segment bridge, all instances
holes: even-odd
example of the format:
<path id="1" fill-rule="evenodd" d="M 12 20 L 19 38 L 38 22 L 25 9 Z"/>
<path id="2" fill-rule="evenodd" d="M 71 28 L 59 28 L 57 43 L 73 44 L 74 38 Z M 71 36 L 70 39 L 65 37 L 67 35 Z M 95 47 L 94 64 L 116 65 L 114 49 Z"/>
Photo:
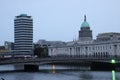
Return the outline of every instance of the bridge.
<path id="1" fill-rule="evenodd" d="M 118 70 L 118 67 L 120 67 L 120 58 L 113 58 L 117 61 L 115 62 L 117 63 L 113 64 L 111 62 L 112 57 L 103 58 L 91 57 L 50 57 L 46 58 L 12 58 L 0 59 L 0 65 L 3 65 L 14 64 L 12 65 L 17 64 L 22 64 L 26 66 L 24 66 L 26 70 L 28 67 L 29 69 L 33 68 L 37 70 L 38 70 L 39 65 L 46 64 L 64 64 L 68 65 L 72 64 L 74 65 L 76 64 L 82 66 L 92 66 L 90 67 L 94 69 L 99 68 L 100 70 L 100 68 L 104 69 L 108 69 L 109 70 L 114 69 Z"/>
<path id="2" fill-rule="evenodd" d="M 111 63 L 111 59 L 114 59 L 109 57 L 108 58 L 104 58 L 90 57 L 49 57 L 47 58 L 4 58 L 0 59 L 0 65 L 15 64 L 42 64 L 57 63 L 78 63 L 81 62 L 79 63 L 84 62 L 102 62 Z M 116 63 L 120 63 L 120 58 L 114 58 L 116 61 Z"/>

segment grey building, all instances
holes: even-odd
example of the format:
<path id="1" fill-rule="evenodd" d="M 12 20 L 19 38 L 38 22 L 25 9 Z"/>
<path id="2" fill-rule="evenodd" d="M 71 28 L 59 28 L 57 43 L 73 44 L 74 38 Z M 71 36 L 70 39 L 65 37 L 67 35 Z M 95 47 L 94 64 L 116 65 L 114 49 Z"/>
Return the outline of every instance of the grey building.
<path id="1" fill-rule="evenodd" d="M 105 41 L 116 40 L 120 40 L 120 33 L 112 32 L 108 33 L 102 33 L 98 34 L 96 41 Z"/>
<path id="2" fill-rule="evenodd" d="M 79 32 L 79 36 L 78 40 L 69 42 L 66 42 L 66 45 L 60 46 L 53 46 L 49 47 L 49 56 L 76 56 L 83 57 L 81 56 L 94 57 L 100 58 L 103 57 L 120 57 L 120 33 L 115 32 L 111 32 L 103 33 L 98 34 L 96 39 L 92 39 L 92 30 L 90 30 L 90 26 L 89 25 L 87 21 L 86 23 L 86 16 L 84 16 L 84 21 L 81 25 L 81 30 Z"/>
<path id="3" fill-rule="evenodd" d="M 46 47 L 47 45 L 47 47 L 54 46 L 65 46 L 66 44 L 66 42 L 60 41 L 47 41 L 43 39 L 41 39 L 36 43 L 38 44 L 42 47 Z"/>
<path id="4" fill-rule="evenodd" d="M 84 15 L 84 21 L 81 25 L 81 30 L 79 32 L 79 41 L 85 41 L 92 40 L 92 30 L 90 30 L 90 27 L 87 21 L 86 20 L 86 15 Z"/>
<path id="5" fill-rule="evenodd" d="M 15 54 L 32 54 L 33 44 L 33 21 L 32 17 L 27 15 L 28 14 L 20 14 L 20 15 L 15 17 L 14 22 L 14 46 L 15 52 L 14 50 Z"/>
<path id="6" fill-rule="evenodd" d="M 6 41 L 4 42 L 5 50 L 10 50 L 8 51 L 14 50 L 14 43 L 12 42 Z"/>

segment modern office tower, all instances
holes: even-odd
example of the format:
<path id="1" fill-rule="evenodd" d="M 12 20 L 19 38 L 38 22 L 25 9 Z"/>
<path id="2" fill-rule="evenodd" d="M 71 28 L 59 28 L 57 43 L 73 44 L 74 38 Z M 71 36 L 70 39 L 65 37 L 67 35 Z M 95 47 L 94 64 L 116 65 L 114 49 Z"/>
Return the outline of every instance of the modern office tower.
<path id="1" fill-rule="evenodd" d="M 15 52 L 14 50 L 15 54 L 23 55 L 27 54 L 25 55 L 30 54 L 32 54 L 33 42 L 33 21 L 32 17 L 27 15 L 28 14 L 20 14 L 20 15 L 15 17 L 14 22 L 14 42 L 15 40 L 14 48 Z"/>

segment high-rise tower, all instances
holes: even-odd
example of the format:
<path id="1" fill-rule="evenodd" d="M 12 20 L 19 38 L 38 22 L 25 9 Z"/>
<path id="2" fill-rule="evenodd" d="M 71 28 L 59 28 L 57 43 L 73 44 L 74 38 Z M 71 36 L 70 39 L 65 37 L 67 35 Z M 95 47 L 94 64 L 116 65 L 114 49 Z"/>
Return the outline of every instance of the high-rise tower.
<path id="1" fill-rule="evenodd" d="M 14 38 L 15 46 L 14 44 L 15 53 L 18 54 L 22 55 L 23 54 L 31 54 L 32 53 L 33 43 L 33 21 L 32 17 L 27 15 L 28 14 L 20 14 L 20 15 L 15 17 L 14 22 Z"/>
<path id="2" fill-rule="evenodd" d="M 92 40 L 92 30 L 90 30 L 90 27 L 87 21 L 86 20 L 86 15 L 84 15 L 84 21 L 81 25 L 81 30 L 79 32 L 79 41 L 87 41 Z"/>

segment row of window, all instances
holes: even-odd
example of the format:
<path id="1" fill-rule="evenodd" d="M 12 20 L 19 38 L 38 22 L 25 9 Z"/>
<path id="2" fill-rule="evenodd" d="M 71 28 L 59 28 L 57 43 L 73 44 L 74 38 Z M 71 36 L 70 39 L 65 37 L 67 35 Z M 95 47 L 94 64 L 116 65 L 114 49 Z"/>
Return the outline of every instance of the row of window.
<path id="1" fill-rule="evenodd" d="M 15 50 L 32 50 L 31 46 L 29 49 L 29 47 L 25 47 L 19 48 L 15 47 Z"/>
<path id="2" fill-rule="evenodd" d="M 32 44 L 33 41 L 31 40 L 26 40 L 28 41 L 22 40 L 18 40 L 14 42 L 16 43 L 14 44 Z"/>
<path id="3" fill-rule="evenodd" d="M 23 33 L 24 34 L 20 33 L 16 33 L 15 36 L 28 36 L 26 35 L 31 36 L 33 35 L 33 33 L 25 33 L 27 34 Z"/>
<path id="4" fill-rule="evenodd" d="M 28 43 L 28 46 L 34 45 L 32 43 L 32 41 L 27 41 L 29 42 L 21 42 L 15 43 L 15 46 L 27 46 Z"/>
<path id="5" fill-rule="evenodd" d="M 15 34 L 15 39 L 25 39 L 29 38 L 33 39 L 33 36 L 16 36 Z"/>
<path id="6" fill-rule="evenodd" d="M 14 24 L 15 23 L 17 23 L 24 22 L 22 23 L 30 22 L 34 22 L 31 20 L 15 20 Z"/>
<path id="7" fill-rule="evenodd" d="M 24 30 L 28 31 L 26 30 L 31 31 L 33 31 L 33 28 L 28 27 L 30 28 L 26 27 L 22 27 L 24 28 L 19 27 L 14 29 L 16 30 L 14 31 Z"/>
<path id="8" fill-rule="evenodd" d="M 34 25 L 30 23 L 28 24 L 27 24 L 23 23 L 25 24 L 22 23 L 20 24 L 14 24 L 15 27 L 28 27 L 26 26 L 31 27 L 33 26 Z"/>
<path id="9" fill-rule="evenodd" d="M 18 35 L 33 35 L 33 33 L 22 32 L 18 33 L 20 32 L 14 34 L 17 36 Z"/>
<path id="10" fill-rule="evenodd" d="M 26 24 L 24 23 L 29 24 L 33 24 L 33 22 L 31 21 L 16 21 L 18 22 L 14 22 L 14 24 Z"/>
<path id="11" fill-rule="evenodd" d="M 20 34 L 22 35 L 18 34 L 15 34 L 15 38 L 18 37 L 32 37 L 34 35 L 32 34 Z"/>
<path id="12" fill-rule="evenodd" d="M 15 29 L 20 29 L 29 28 L 27 29 L 32 28 L 33 28 L 33 25 L 17 25 L 16 24 Z"/>
<path id="13" fill-rule="evenodd" d="M 97 56 L 101 57 L 104 56 L 105 57 L 111 55 L 107 52 L 97 52 L 92 54 L 97 57 Z"/>
<path id="14" fill-rule="evenodd" d="M 14 29 L 15 27 L 15 31 L 17 28 L 18 30 L 21 29 L 33 29 L 33 25 L 15 25 Z"/>
<path id="15" fill-rule="evenodd" d="M 23 37 L 19 36 L 21 37 L 18 36 L 13 39 L 17 41 L 18 40 L 23 40 L 24 41 L 29 40 L 33 40 L 33 38 L 28 36 L 21 36 Z"/>
<path id="16" fill-rule="evenodd" d="M 83 47 L 75 47 L 74 49 L 80 50 L 78 51 L 83 50 L 91 51 L 96 50 L 107 50 L 112 48 L 110 44 L 109 46 L 107 45 L 103 46 L 97 46 L 87 47 L 89 46 Z M 73 49 L 74 48 L 70 48 L 71 49 Z"/>
<path id="17" fill-rule="evenodd" d="M 21 41 L 23 40 L 20 41 L 16 40 L 15 43 L 16 45 L 16 43 L 19 44 L 17 43 L 21 44 L 20 43 L 22 44 L 25 43 L 23 44 L 30 43 L 32 44 L 32 40 L 28 40 L 24 41 L 25 40 Z"/>
<path id="18" fill-rule="evenodd" d="M 87 54 L 84 54 L 84 55 L 88 55 L 88 56 L 94 56 L 94 57 L 108 57 L 110 54 L 108 52 L 94 52 L 94 53 L 87 53 Z M 74 55 L 83 55 L 81 52 L 78 53 L 79 52 L 75 53 Z M 65 55 L 73 55 L 73 53 L 70 53 L 70 54 L 65 54 Z M 62 54 L 60 54 L 60 52 L 58 51 L 57 52 L 59 52 L 59 54 L 56 55 L 63 55 L 63 53 Z M 51 49 L 51 54 L 53 52 L 53 49 Z M 71 49 L 72 50 L 72 49 Z M 72 51 L 71 51 L 72 52 Z"/>
<path id="19" fill-rule="evenodd" d="M 20 33 L 24 32 L 29 33 L 33 33 L 33 31 L 31 30 L 16 30 L 15 33 Z"/>
<path id="20" fill-rule="evenodd" d="M 18 21 L 33 21 L 33 19 L 29 18 L 23 18 L 25 19 L 21 18 L 18 18 L 14 20 L 15 22 Z"/>
<path id="21" fill-rule="evenodd" d="M 31 22 L 15 22 L 15 25 L 18 25 L 21 24 L 19 25 L 24 24 L 34 24 Z"/>
<path id="22" fill-rule="evenodd" d="M 14 50 L 19 49 L 23 49 L 27 48 L 32 49 L 32 48 L 31 44 L 30 46 L 17 46 L 13 47 L 16 49 Z"/>
<path id="23" fill-rule="evenodd" d="M 14 49 L 15 48 L 16 49 L 19 48 L 17 49 L 24 48 L 22 49 L 27 48 L 32 48 L 32 47 L 31 43 L 29 46 L 29 44 L 27 45 L 15 45 Z"/>

